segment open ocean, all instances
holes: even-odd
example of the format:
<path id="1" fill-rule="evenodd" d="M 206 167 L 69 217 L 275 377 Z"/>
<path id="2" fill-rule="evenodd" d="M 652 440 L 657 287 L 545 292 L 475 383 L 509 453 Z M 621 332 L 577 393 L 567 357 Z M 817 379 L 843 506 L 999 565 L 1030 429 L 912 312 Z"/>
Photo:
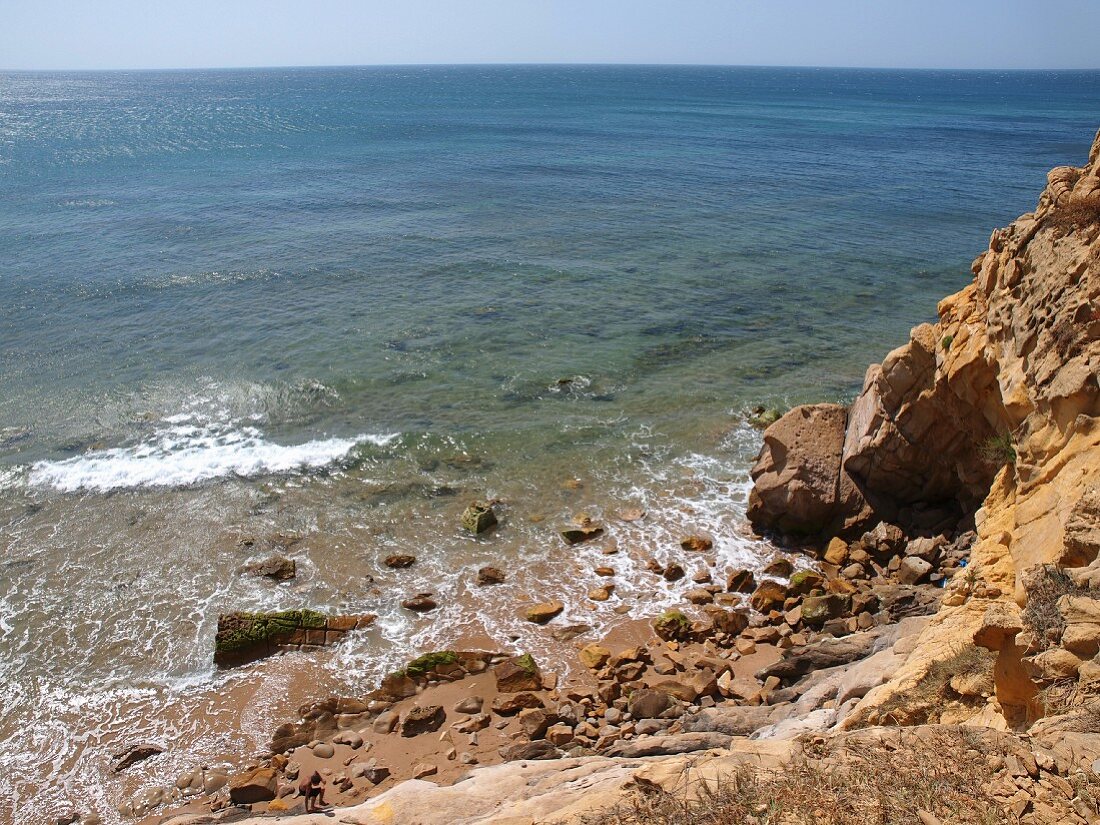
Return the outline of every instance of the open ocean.
<path id="1" fill-rule="evenodd" d="M 748 472 L 760 435 L 744 422 L 747 408 L 852 398 L 866 369 L 934 315 L 936 301 L 963 286 L 991 231 L 1033 207 L 1050 166 L 1083 164 L 1100 120 L 1100 72 L 956 72 L 678 67 L 507 66 L 0 74 L 0 765 L 0 822 L 40 823 L 71 808 L 98 809 L 109 823 L 120 797 L 199 764 L 262 749 L 272 728 L 308 697 L 357 690 L 417 652 L 482 637 L 552 659 L 568 655 L 518 617 L 523 598 L 564 598 L 567 618 L 604 628 L 675 602 L 684 587 L 646 579 L 645 557 L 672 558 L 687 531 L 714 535 L 719 565 L 755 565 L 772 551 L 743 530 Z M 339 649 L 215 673 L 210 659 L 217 614 L 224 610 L 302 607 L 380 615 L 378 626 Z M 503 526 L 485 538 L 462 535 L 457 517 L 472 498 L 501 498 Z M 283 586 L 238 574 L 241 566 L 275 549 L 298 560 L 299 578 Z M 554 532 L 582 511 L 612 528 L 600 544 L 568 549 Z M 169 751 L 119 777 L 109 773 L 110 753 L 124 743 L 149 740 Z M 612 550 L 621 585 L 609 603 L 586 604 L 592 566 Z M 472 570 L 489 562 L 508 569 L 508 583 L 489 592 L 470 586 Z M 424 618 L 401 610 L 399 600 L 423 590 L 437 593 L 442 608 Z M 380 560 L 395 551 L 419 556 L 412 570 L 389 571 Z M 618 523 L 613 514 L 626 505 L 649 511 L 644 522 Z"/>

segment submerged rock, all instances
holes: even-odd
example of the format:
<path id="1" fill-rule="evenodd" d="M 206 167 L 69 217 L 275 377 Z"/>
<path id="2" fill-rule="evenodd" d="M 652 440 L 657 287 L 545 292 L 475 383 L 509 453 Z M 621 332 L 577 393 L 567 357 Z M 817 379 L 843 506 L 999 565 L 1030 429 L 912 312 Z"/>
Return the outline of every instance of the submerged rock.
<path id="1" fill-rule="evenodd" d="M 122 772 L 133 765 L 164 752 L 164 748 L 151 744 L 136 744 L 116 753 L 112 757 L 113 761 L 112 770 L 116 773 Z"/>
<path id="2" fill-rule="evenodd" d="M 296 561 L 282 556 L 272 556 L 262 560 L 246 565 L 243 569 L 246 573 L 257 576 L 272 578 L 278 581 L 287 581 L 296 577 Z"/>
<path id="3" fill-rule="evenodd" d="M 476 502 L 470 504 L 464 512 L 461 519 L 463 527 L 474 534 L 479 534 L 496 525 L 498 521 L 492 505 L 488 503 Z"/>
<path id="4" fill-rule="evenodd" d="M 477 573 L 477 585 L 482 586 L 500 584 L 504 582 L 506 578 L 506 574 L 499 568 L 490 566 L 486 566 L 479 569 Z"/>
<path id="5" fill-rule="evenodd" d="M 562 537 L 568 544 L 573 545 L 594 539 L 602 535 L 604 531 L 603 527 L 593 526 L 569 528 L 559 531 Z"/>

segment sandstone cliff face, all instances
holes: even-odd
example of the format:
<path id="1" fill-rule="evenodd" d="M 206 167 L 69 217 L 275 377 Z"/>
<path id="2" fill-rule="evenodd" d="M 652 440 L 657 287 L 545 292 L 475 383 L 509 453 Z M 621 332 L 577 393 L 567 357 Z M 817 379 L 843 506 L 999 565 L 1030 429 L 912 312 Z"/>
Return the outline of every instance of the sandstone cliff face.
<path id="1" fill-rule="evenodd" d="M 939 322 L 914 328 L 909 342 L 869 369 L 860 395 L 847 411 L 842 450 L 832 450 L 835 433 L 798 434 L 799 448 L 787 436 L 792 424 L 781 419 L 765 434 L 765 445 L 753 474 L 757 484 L 749 516 L 759 528 L 820 535 L 865 523 L 869 505 L 875 518 L 899 524 L 912 532 L 942 532 L 972 513 L 980 536 L 971 556 L 971 571 L 1023 608 L 1038 564 L 1077 568 L 1095 561 L 1100 545 L 1100 133 L 1083 168 L 1054 168 L 1035 210 L 992 234 L 988 249 L 973 262 L 974 282 L 938 305 Z M 851 724 L 875 722 L 874 707 L 914 683 L 932 662 L 971 640 L 991 606 L 968 598 L 968 590 L 958 583 L 908 662 L 889 684 L 869 695 Z M 1018 647 L 1015 631 L 998 637 L 998 712 L 1015 724 L 1042 714 L 1033 697 L 1043 685 L 1041 670 L 1025 661 L 1038 654 L 1034 641 Z M 788 479 L 822 475 L 821 463 L 833 467 L 818 509 L 804 521 L 773 489 Z M 859 495 L 840 496 L 833 492 L 851 481 Z M 807 449 L 814 454 L 815 468 L 798 454 Z M 829 450 L 814 452 L 815 440 L 829 444 Z"/>

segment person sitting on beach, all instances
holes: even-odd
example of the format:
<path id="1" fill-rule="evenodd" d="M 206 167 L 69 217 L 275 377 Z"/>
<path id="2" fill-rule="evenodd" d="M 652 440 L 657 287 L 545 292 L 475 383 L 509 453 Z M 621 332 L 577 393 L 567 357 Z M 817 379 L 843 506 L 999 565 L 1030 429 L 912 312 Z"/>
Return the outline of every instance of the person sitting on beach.
<path id="1" fill-rule="evenodd" d="M 326 803 L 323 796 L 325 787 L 325 783 L 322 778 L 319 772 L 314 771 L 310 777 L 301 783 L 299 790 L 302 795 L 305 799 L 305 812 L 308 813 L 320 810 Z"/>

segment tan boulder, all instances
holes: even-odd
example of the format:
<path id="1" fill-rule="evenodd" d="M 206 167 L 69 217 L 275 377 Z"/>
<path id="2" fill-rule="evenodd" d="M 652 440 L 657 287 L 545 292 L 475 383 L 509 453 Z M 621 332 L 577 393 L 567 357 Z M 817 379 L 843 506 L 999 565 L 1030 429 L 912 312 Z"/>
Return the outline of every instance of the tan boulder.
<path id="1" fill-rule="evenodd" d="M 228 782 L 230 799 L 234 804 L 249 804 L 272 800 L 276 798 L 278 787 L 277 775 L 274 769 L 269 767 L 260 767 L 231 777 Z"/>
<path id="2" fill-rule="evenodd" d="M 1100 599 L 1087 596 L 1064 595 L 1057 600 L 1057 608 L 1067 625 L 1080 624 L 1100 624 Z"/>
<path id="3" fill-rule="evenodd" d="M 1069 678 L 1076 678 L 1082 662 L 1081 658 L 1062 648 L 1052 648 L 1035 656 L 1022 659 L 1025 668 L 1031 677 L 1038 681 L 1047 682 Z"/>
<path id="4" fill-rule="evenodd" d="M 755 611 L 766 613 L 771 610 L 782 608 L 787 596 L 786 588 L 774 581 L 764 581 L 759 585 L 750 598 L 750 604 Z"/>
<path id="5" fill-rule="evenodd" d="M 825 561 L 837 566 L 841 566 L 847 559 L 849 550 L 848 545 L 844 540 L 838 537 L 833 537 L 830 541 L 824 554 Z"/>
<path id="6" fill-rule="evenodd" d="M 1090 659 L 1100 651 L 1100 624 L 1086 623 L 1068 624 L 1062 634 L 1061 643 L 1062 647 L 1081 658 Z"/>
<path id="7" fill-rule="evenodd" d="M 607 662 L 611 655 L 610 649 L 595 643 L 591 643 L 582 648 L 578 654 L 581 662 L 585 667 L 593 670 L 601 668 Z"/>
<path id="8" fill-rule="evenodd" d="M 562 602 L 557 600 L 550 601 L 536 604 L 525 608 L 524 615 L 527 621 L 539 624 L 545 624 L 564 611 L 564 606 Z"/>
<path id="9" fill-rule="evenodd" d="M 795 407 L 765 430 L 763 446 L 751 473 L 754 483 L 750 496 L 747 516 L 756 529 L 819 535 L 838 532 L 864 513 L 866 503 L 841 466 L 848 412 L 846 408 L 836 404 L 818 404 Z"/>

